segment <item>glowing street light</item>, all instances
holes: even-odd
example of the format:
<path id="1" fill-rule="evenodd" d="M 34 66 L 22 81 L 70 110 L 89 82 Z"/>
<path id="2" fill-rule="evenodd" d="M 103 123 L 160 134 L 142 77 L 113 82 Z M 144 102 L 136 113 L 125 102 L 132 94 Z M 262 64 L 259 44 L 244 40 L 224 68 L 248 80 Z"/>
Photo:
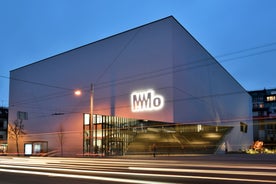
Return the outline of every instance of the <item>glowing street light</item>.
<path id="1" fill-rule="evenodd" d="M 89 122 L 91 123 L 87 123 L 87 120 L 84 121 L 85 125 L 89 125 L 90 139 L 90 145 L 91 145 L 89 149 L 89 153 L 94 153 L 94 142 L 93 135 L 94 137 L 93 133 L 94 129 L 93 122 L 93 92 L 94 94 L 93 84 L 91 84 L 90 95 L 90 115 Z M 82 95 L 82 91 L 78 89 L 74 91 L 75 96 L 80 96 Z"/>
<path id="2" fill-rule="evenodd" d="M 75 90 L 74 93 L 76 96 L 81 96 L 82 95 L 82 91 L 78 89 L 79 90 Z"/>

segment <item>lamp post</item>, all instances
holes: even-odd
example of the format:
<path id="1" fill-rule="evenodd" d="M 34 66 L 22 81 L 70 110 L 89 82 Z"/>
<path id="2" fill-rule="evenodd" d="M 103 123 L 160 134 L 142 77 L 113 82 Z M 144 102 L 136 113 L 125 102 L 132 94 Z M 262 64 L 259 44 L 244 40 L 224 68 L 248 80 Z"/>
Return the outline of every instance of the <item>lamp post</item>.
<path id="1" fill-rule="evenodd" d="M 87 151 L 88 151 L 89 154 L 94 154 L 94 132 L 93 115 L 93 98 L 94 88 L 92 83 L 91 82 L 90 91 L 90 108 L 89 123 L 86 124 L 87 125 L 89 125 L 89 145 L 90 145 Z M 75 92 L 74 92 L 76 96 L 80 96 L 82 95 L 82 91 L 80 90 L 75 90 Z M 85 128 L 82 130 L 85 131 Z M 84 127 L 85 125 L 85 124 L 84 122 Z M 83 133 L 84 135 L 84 132 Z"/>
<path id="2" fill-rule="evenodd" d="M 90 146 L 91 144 L 90 149 L 90 153 L 94 154 L 94 140 L 93 136 L 94 137 L 93 133 L 94 133 L 93 117 L 93 97 L 94 89 L 93 84 L 91 84 L 90 89 Z"/>

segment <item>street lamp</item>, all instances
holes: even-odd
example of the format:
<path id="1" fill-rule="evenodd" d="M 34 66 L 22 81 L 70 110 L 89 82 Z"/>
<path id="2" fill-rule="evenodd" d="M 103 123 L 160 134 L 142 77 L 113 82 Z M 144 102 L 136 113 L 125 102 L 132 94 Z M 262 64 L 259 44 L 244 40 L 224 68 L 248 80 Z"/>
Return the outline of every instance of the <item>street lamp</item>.
<path id="1" fill-rule="evenodd" d="M 91 129 L 90 134 L 91 142 L 90 153 L 94 154 L 94 141 L 93 136 L 94 138 L 93 134 L 94 130 L 93 119 L 93 99 L 94 101 L 93 97 L 94 89 L 92 82 L 90 88 L 90 131 Z"/>
<path id="2" fill-rule="evenodd" d="M 89 151 L 87 152 L 94 154 L 94 140 L 93 136 L 94 138 L 93 131 L 94 133 L 93 117 L 93 97 L 94 89 L 93 84 L 91 84 L 90 89 L 90 109 L 89 124 L 88 123 L 89 127 L 89 146 L 90 144 Z M 74 93 L 76 96 L 80 96 L 82 95 L 82 91 L 78 89 L 79 90 L 75 90 Z M 83 135 L 85 132 L 85 127 L 83 130 Z M 88 124 L 84 124 L 84 126 L 86 125 Z"/>
<path id="3" fill-rule="evenodd" d="M 82 91 L 78 89 L 79 90 L 75 90 L 74 93 L 76 96 L 81 96 L 82 95 Z"/>

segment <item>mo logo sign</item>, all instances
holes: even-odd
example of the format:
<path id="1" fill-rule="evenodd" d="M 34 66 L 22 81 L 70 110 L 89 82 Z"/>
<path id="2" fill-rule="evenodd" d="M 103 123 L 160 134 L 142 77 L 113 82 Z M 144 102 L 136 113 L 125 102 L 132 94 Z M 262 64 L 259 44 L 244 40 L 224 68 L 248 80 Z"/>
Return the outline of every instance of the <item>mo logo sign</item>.
<path id="1" fill-rule="evenodd" d="M 164 100 L 163 96 L 156 94 L 154 90 L 152 89 L 148 89 L 150 90 L 135 91 L 131 93 L 131 108 L 132 112 L 136 112 L 153 111 L 157 111 L 163 108 L 164 104 Z"/>

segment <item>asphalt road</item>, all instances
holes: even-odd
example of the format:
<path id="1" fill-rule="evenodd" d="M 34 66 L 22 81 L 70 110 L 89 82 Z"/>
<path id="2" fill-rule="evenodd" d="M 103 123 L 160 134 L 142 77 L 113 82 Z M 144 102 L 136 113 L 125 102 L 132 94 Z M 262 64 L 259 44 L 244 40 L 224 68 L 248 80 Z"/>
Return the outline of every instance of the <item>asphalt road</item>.
<path id="1" fill-rule="evenodd" d="M 79 184 L 128 183 L 151 184 L 167 184 L 174 183 L 205 184 L 216 183 L 235 184 L 276 183 L 276 155 L 257 155 L 235 154 L 228 154 L 226 155 L 193 155 L 171 156 L 158 156 L 154 158 L 150 156 L 134 156 L 115 158 L 69 158 L 47 157 L 0 157 L 0 184 Z"/>

